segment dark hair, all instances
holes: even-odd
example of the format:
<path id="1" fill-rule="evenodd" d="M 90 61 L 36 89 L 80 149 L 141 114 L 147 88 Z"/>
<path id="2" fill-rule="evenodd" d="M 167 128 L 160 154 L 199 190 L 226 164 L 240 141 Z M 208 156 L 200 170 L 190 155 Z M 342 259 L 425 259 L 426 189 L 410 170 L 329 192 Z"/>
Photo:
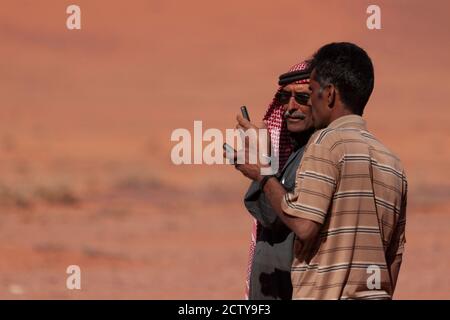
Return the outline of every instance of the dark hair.
<path id="1" fill-rule="evenodd" d="M 374 71 L 371 59 L 363 49 L 354 44 L 345 42 L 331 43 L 320 48 L 313 57 L 312 66 L 315 70 L 315 80 L 319 82 L 322 88 L 328 84 L 333 84 L 339 91 L 342 102 L 355 114 L 362 115 L 365 107 L 373 90 L 374 84 Z"/>

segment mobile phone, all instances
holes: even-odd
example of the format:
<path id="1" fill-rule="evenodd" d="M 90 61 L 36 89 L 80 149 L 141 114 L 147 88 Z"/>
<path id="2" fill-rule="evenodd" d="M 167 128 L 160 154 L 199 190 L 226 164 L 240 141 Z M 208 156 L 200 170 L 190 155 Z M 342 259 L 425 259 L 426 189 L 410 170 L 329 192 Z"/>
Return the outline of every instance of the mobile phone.
<path id="1" fill-rule="evenodd" d="M 223 144 L 223 148 L 227 153 L 228 154 L 232 154 L 234 157 L 235 152 L 236 153 L 235 149 L 230 146 L 229 144 L 225 143 Z"/>
<path id="2" fill-rule="evenodd" d="M 247 120 L 250 121 L 249 115 L 247 110 L 246 106 L 243 106 L 239 109 L 241 109 L 242 116 Z"/>

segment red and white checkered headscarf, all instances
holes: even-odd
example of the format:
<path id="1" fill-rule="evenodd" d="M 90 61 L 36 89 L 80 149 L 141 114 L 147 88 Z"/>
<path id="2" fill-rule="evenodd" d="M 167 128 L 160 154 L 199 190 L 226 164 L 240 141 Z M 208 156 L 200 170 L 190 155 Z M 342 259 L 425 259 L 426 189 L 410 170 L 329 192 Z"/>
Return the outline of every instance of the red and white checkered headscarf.
<path id="1" fill-rule="evenodd" d="M 289 136 L 286 123 L 283 117 L 283 106 L 278 103 L 274 96 L 273 100 L 269 105 L 263 120 L 266 125 L 270 135 L 272 147 L 272 151 L 279 156 L 279 169 L 282 169 L 293 149 L 292 143 Z M 255 219 L 254 219 L 252 228 L 251 241 L 249 252 L 249 261 L 247 269 L 246 292 L 245 298 L 248 300 L 249 296 L 249 291 L 251 272 L 258 230 L 259 226 L 259 222 Z M 303 61 L 291 67 L 288 72 L 299 71 L 305 71 L 309 66 L 309 61 Z M 309 83 L 309 79 L 303 79 L 292 83 L 298 84 Z M 278 92 L 284 87 L 280 86 L 277 91 Z"/>
<path id="2" fill-rule="evenodd" d="M 263 120 L 267 127 L 271 138 L 272 149 L 279 157 L 279 168 L 282 169 L 289 156 L 292 153 L 293 149 L 288 132 L 286 123 L 283 118 L 283 106 L 278 103 L 274 97 L 266 112 Z M 309 65 L 309 61 L 303 61 L 291 67 L 288 72 L 308 70 Z M 298 84 L 309 83 L 309 79 L 303 79 L 292 83 Z M 283 88 L 280 86 L 277 91 L 278 92 Z"/>

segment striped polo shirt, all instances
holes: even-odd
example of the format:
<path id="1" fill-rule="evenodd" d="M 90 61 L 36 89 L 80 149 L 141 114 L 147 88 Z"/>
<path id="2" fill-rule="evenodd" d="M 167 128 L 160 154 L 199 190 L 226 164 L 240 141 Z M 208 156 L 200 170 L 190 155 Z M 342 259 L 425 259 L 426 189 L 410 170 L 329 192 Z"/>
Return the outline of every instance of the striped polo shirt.
<path id="1" fill-rule="evenodd" d="M 311 220 L 321 225 L 320 234 L 307 250 L 301 251 L 301 243 L 297 238 L 294 245 L 294 258 L 291 275 L 293 287 L 293 299 L 392 299 L 393 289 L 390 274 L 390 267 L 396 255 L 402 254 L 405 241 L 405 230 L 407 183 L 404 171 L 399 159 L 371 134 L 367 131 L 365 121 L 358 115 L 348 115 L 333 121 L 327 128 L 317 131 L 310 139 L 303 158 L 296 175 L 296 184 L 294 192 L 286 194 L 282 202 L 283 211 L 289 215 Z"/>

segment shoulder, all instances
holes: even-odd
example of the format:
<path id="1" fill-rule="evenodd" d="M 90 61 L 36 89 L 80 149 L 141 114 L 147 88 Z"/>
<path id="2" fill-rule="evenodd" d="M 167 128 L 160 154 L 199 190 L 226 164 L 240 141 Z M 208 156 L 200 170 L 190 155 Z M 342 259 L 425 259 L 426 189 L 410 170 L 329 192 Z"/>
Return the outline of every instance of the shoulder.
<path id="1" fill-rule="evenodd" d="M 335 146 L 341 142 L 345 142 L 345 139 L 351 138 L 352 135 L 356 134 L 356 132 L 349 131 L 344 128 L 326 128 L 319 130 L 314 133 L 309 141 L 309 145 L 311 145 L 330 150 L 331 151 Z"/>
<path id="2" fill-rule="evenodd" d="M 306 157 L 312 154 L 319 154 L 325 156 L 328 158 L 335 158 L 336 155 L 332 156 L 333 152 L 334 146 L 342 140 L 341 135 L 338 128 L 326 128 L 317 131 L 312 135 L 308 143 L 307 148 L 305 152 L 305 157 Z M 337 156 L 334 160 L 338 161 Z"/>

